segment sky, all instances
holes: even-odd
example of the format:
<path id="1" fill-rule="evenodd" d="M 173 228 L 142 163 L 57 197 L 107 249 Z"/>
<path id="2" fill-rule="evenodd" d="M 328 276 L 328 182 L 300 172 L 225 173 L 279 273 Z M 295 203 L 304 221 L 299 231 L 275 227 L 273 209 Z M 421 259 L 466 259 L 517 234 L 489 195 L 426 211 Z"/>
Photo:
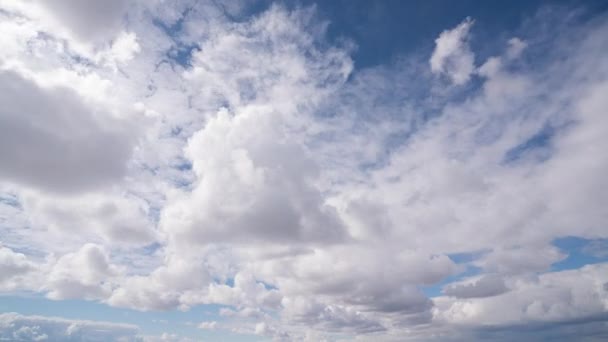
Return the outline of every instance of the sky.
<path id="1" fill-rule="evenodd" d="M 603 341 L 608 339 L 608 143 L 608 1 L 312 1 L 0 0 L 0 341 Z"/>

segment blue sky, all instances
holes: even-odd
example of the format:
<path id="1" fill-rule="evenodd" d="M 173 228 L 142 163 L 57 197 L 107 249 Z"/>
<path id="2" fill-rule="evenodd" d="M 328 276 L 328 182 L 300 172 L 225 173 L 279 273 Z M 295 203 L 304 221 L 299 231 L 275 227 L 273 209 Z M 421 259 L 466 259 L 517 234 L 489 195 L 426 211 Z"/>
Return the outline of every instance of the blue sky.
<path id="1" fill-rule="evenodd" d="M 330 1 L 181 1 L 177 2 L 112 0 L 107 2 L 64 0 L 49 2 L 0 0 L 0 159 L 0 341 L 273 341 L 586 340 L 608 339 L 608 215 L 606 92 L 608 88 L 608 2 L 604 1 Z"/>

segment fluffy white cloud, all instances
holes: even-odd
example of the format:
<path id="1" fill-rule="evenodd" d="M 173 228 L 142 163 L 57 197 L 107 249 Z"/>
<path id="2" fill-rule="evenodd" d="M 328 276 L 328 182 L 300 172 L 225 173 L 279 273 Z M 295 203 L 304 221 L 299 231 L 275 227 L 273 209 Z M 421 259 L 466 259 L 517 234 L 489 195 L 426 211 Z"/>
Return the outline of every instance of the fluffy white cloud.
<path id="1" fill-rule="evenodd" d="M 141 310 L 169 310 L 180 306 L 185 309 L 192 305 L 202 303 L 200 297 L 206 293 L 206 289 L 211 279 L 205 264 L 198 258 L 191 259 L 173 255 L 166 258 L 165 264 L 155 269 L 152 273 L 145 275 L 136 275 L 127 277 L 122 281 L 121 286 L 116 288 L 109 297 L 107 301 L 110 305 L 133 308 Z"/>
<path id="2" fill-rule="evenodd" d="M 560 322 L 576 319 L 592 318 L 597 315 L 605 314 L 608 307 L 608 292 L 605 285 L 608 280 L 606 275 L 607 263 L 597 265 L 588 265 L 576 270 L 548 273 L 526 279 L 520 279 L 512 283 L 511 291 L 495 296 L 484 298 L 469 298 L 439 297 L 434 299 L 435 304 L 434 315 L 440 320 L 473 326 L 480 325 L 501 325 L 524 324 L 528 322 Z"/>
<path id="3" fill-rule="evenodd" d="M 508 49 L 506 53 L 506 56 L 511 59 L 519 57 L 525 49 L 527 47 L 527 43 L 516 37 L 512 38 L 508 41 Z"/>
<path id="4" fill-rule="evenodd" d="M 76 252 L 67 254 L 61 257 L 53 264 L 48 276 L 47 282 L 44 286 L 48 292 L 47 297 L 54 299 L 71 299 L 75 298 L 94 299 L 99 299 L 107 297 L 112 288 L 113 278 L 118 276 L 121 271 L 118 267 L 110 263 L 107 253 L 100 246 L 92 244 L 86 244 Z"/>
<path id="5" fill-rule="evenodd" d="M 24 254 L 15 252 L 10 249 L 0 245 L 0 288 L 4 291 L 9 291 L 22 288 L 28 288 L 26 277 L 32 272 L 36 272 L 36 265 L 25 256 Z"/>
<path id="6" fill-rule="evenodd" d="M 149 217 L 149 204 L 140 198 L 133 196 L 122 196 L 115 194 L 92 193 L 74 197 L 70 196 L 64 197 L 56 195 L 49 196 L 39 192 L 25 192 L 21 194 L 22 201 L 21 205 L 24 212 L 29 218 L 31 227 L 39 231 L 46 231 L 60 236 L 67 235 L 65 243 L 67 247 L 80 244 L 87 241 L 105 241 L 117 246 L 142 245 L 154 242 L 156 235 L 154 228 L 154 222 Z M 74 236 L 68 236 L 75 233 L 79 233 Z"/>
<path id="7" fill-rule="evenodd" d="M 111 38 L 121 29 L 123 17 L 126 13 L 127 6 L 128 2 L 123 0 L 112 0 L 106 1 L 102 4 L 96 1 L 90 0 L 83 1 L 71 0 L 59 0 L 50 2 L 42 2 L 41 4 L 49 13 L 54 21 L 68 29 L 70 33 L 80 40 L 87 41 L 102 41 L 105 39 Z"/>
<path id="8" fill-rule="evenodd" d="M 127 32 L 122 31 L 116 38 L 112 43 L 110 50 L 106 54 L 108 55 L 103 56 L 105 62 L 111 65 L 121 64 L 125 64 L 132 60 L 135 56 L 141 49 L 139 43 L 138 45 L 136 34 L 132 32 Z"/>
<path id="9" fill-rule="evenodd" d="M 123 0 L 110 0 L 101 4 L 95 1 L 63 0 L 48 2 L 41 2 L 33 0 L 20 1 L 10 0 L 3 0 L 0 4 L 6 11 L 2 13 L 12 19 L 16 19 L 20 27 L 23 23 L 23 19 L 28 19 L 25 26 L 45 33 L 51 40 L 56 39 L 57 43 L 55 47 L 59 49 L 64 49 L 71 53 L 75 53 L 84 58 L 98 61 L 107 56 L 109 50 L 114 50 L 112 42 L 121 40 L 120 36 L 127 33 L 123 30 L 129 3 Z M 35 31 L 32 36 L 36 37 Z"/>
<path id="10" fill-rule="evenodd" d="M 443 31 L 435 41 L 435 48 L 429 62 L 433 73 L 444 74 L 451 79 L 454 84 L 461 85 L 467 82 L 475 69 L 474 62 L 474 55 L 469 46 L 469 32 L 474 22 L 469 17 L 457 26 L 450 30 Z"/>
<path id="11" fill-rule="evenodd" d="M 5 291 L 35 290 L 55 299 L 80 298 L 140 310 L 186 310 L 196 305 L 221 304 L 223 320 L 202 322 L 198 327 L 258 335 L 279 340 L 335 340 L 353 335 L 382 340 L 447 338 L 478 339 L 484 328 L 520 327 L 532 322 L 563 324 L 602 320 L 606 311 L 605 263 L 565 272 L 549 272 L 552 265 L 568 256 L 551 243 L 563 235 L 605 239 L 608 160 L 603 157 L 608 135 L 605 111 L 608 88 L 608 63 L 603 56 L 608 46 L 605 17 L 547 38 L 538 32 L 511 39 L 476 69 L 470 43 L 471 18 L 438 36 L 432 56 L 404 56 L 390 65 L 354 70 L 349 43 L 338 45 L 326 39 L 327 24 L 316 20 L 314 9 L 289 10 L 275 5 L 257 16 L 236 22 L 225 16 L 244 9 L 219 7 L 215 3 L 112 2 L 102 9 L 89 2 L 59 1 L 55 4 L 3 1 L 0 58 L 0 236 L 0 290 Z M 96 325 L 50 319 L 57 328 L 49 329 L 43 319 L 10 314 L 0 333 L 7 338 L 62 340 L 98 338 Z M 121 326 L 98 339 L 180 340 L 179 335 L 137 336 L 137 328 Z M 444 286 L 442 297 L 428 298 L 422 291 L 447 279 L 459 279 Z M 457 265 L 448 255 L 469 254 L 471 261 Z M 459 88 L 474 75 L 479 75 L 479 84 Z M 480 273 L 465 279 L 457 278 L 467 269 Z M 535 62 L 525 58 L 528 52 L 545 57 Z M 436 75 L 447 77 L 451 83 L 438 82 Z"/>
<path id="12" fill-rule="evenodd" d="M 344 232 L 333 209 L 325 205 L 320 195 L 312 183 L 317 172 L 316 166 L 308 159 L 303 148 L 290 142 L 276 143 L 286 139 L 279 122 L 275 122 L 275 114 L 268 108 L 248 108 L 234 117 L 222 110 L 216 119 L 212 119 L 202 131 L 194 135 L 189 142 L 187 153 L 193 161 L 193 168 L 199 179 L 193 192 L 174 199 L 174 203 L 165 209 L 161 221 L 161 228 L 178 239 L 190 242 L 256 240 L 261 243 L 288 241 L 336 241 L 343 238 Z M 256 126 L 255 132 L 251 130 L 251 126 Z"/>
<path id="13" fill-rule="evenodd" d="M 11 70 L 1 70 L 0 75 L 0 155 L 4 162 L 0 165 L 0 175 L 3 181 L 12 181 L 57 192 L 67 192 L 104 186 L 121 179 L 125 173 L 127 160 L 130 156 L 132 140 L 127 122 L 117 120 L 102 107 L 87 103 L 69 87 L 44 87 L 32 79 Z"/>

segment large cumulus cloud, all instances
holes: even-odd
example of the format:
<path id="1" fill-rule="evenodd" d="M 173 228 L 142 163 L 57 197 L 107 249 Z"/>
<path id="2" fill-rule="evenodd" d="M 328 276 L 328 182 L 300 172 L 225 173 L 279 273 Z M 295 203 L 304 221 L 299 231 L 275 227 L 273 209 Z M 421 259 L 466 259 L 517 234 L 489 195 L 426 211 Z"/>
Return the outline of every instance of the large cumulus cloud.
<path id="1" fill-rule="evenodd" d="M 2 108 L 0 113 L 1 127 L 0 156 L 4 161 L 0 170 L 3 179 L 28 184 L 55 191 L 63 192 L 102 186 L 119 179 L 125 174 L 126 162 L 130 155 L 130 139 L 123 127 L 101 108 L 85 103 L 73 90 L 63 87 L 42 87 L 34 81 L 14 71 L 4 70 L 0 75 L 0 101 Z"/>

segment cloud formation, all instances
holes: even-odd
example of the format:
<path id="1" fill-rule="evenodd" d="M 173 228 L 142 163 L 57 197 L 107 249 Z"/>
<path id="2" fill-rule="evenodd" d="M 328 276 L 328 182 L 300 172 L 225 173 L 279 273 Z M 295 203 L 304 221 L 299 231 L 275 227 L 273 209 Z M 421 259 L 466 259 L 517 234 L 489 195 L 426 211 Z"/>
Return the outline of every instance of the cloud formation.
<path id="1" fill-rule="evenodd" d="M 178 3 L 112 1 L 102 8 L 93 1 L 47 3 L 0 1 L 3 50 L 0 59 L 0 292 L 33 291 L 54 300 L 77 299 L 142 311 L 189 310 L 196 306 L 221 305 L 216 318 L 189 323 L 201 333 L 229 332 L 281 340 L 449 340 L 471 340 L 585 335 L 590 338 L 604 335 L 608 309 L 605 249 L 608 195 L 607 122 L 608 63 L 606 59 L 608 17 L 600 13 L 591 20 L 558 12 L 534 18 L 552 25 L 549 33 L 540 25 L 505 33 L 490 54 L 473 51 L 476 25 L 471 17 L 439 34 L 432 49 L 401 56 L 388 64 L 358 69 L 352 59 L 354 43 L 333 38 L 314 8 L 290 8 L 275 4 L 253 16 L 245 16 L 246 7 L 225 8 L 214 2 Z M 6 313 L 0 316 L 0 337 L 15 340 L 180 340 L 178 335 L 147 336 L 136 326 Z M 555 267 L 573 256 L 554 242 L 568 236 L 592 241 L 581 249 L 598 260 L 567 271 Z"/>
<path id="2" fill-rule="evenodd" d="M 77 320 L 70 320 L 52 317 L 34 316 L 26 316 L 15 313 L 4 313 L 0 315 L 0 336 L 3 340 L 20 341 L 100 341 L 104 340 L 123 341 L 142 341 L 137 337 L 138 329 L 135 325 Z"/>
<path id="3" fill-rule="evenodd" d="M 454 28 L 450 30 L 443 31 L 435 41 L 435 48 L 429 62 L 433 73 L 442 74 L 450 78 L 453 83 L 457 85 L 461 85 L 467 82 L 470 78 L 475 69 L 474 62 L 474 55 L 469 46 L 469 33 L 474 21 L 468 18 Z"/>
<path id="4" fill-rule="evenodd" d="M 114 180 L 118 180 L 124 175 L 127 161 L 130 156 L 131 138 L 126 133 L 124 124 L 114 119 L 101 107 L 85 103 L 73 90 L 63 87 L 44 87 L 14 71 L 5 70 L 0 73 L 0 102 L 4 104 L 0 113 L 0 157 L 3 161 L 0 171 L 2 178 L 52 191 L 66 192 L 102 186 Z M 100 151 L 99 146 L 105 147 Z"/>

